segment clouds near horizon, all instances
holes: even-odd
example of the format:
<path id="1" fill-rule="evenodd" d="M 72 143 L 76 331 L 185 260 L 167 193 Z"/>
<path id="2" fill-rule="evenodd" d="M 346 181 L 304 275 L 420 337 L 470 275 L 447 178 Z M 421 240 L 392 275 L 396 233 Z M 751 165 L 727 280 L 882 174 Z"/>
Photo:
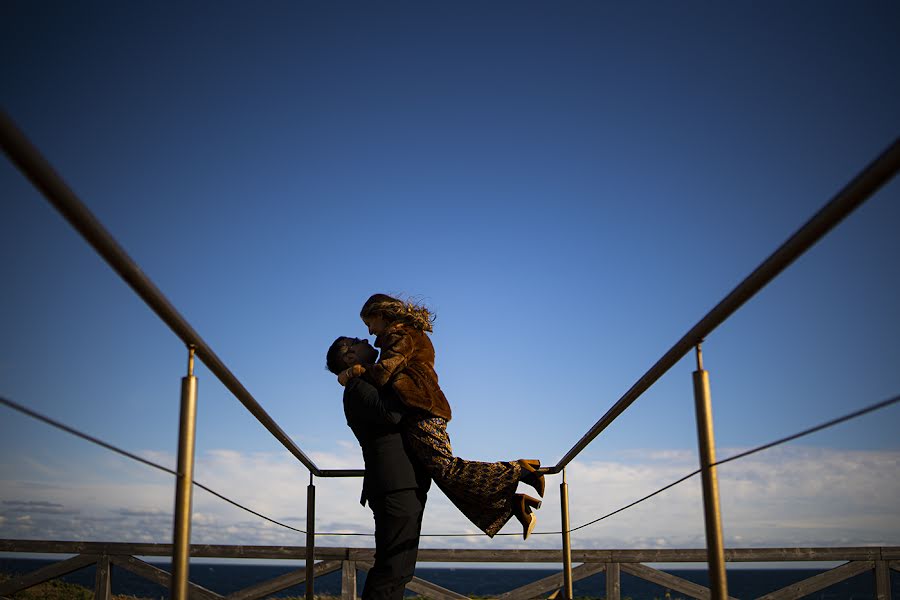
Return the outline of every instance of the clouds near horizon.
<path id="1" fill-rule="evenodd" d="M 895 476 L 900 466 L 900 451 L 854 451 L 797 446 L 768 451 L 718 467 L 725 539 L 728 547 L 900 545 L 900 513 L 896 506 L 900 482 Z M 0 538 L 167 543 L 171 538 L 174 487 L 171 476 L 149 471 L 127 483 L 117 479 L 83 481 L 83 465 L 67 469 L 61 464 L 45 465 L 48 470 L 70 474 L 59 482 L 31 481 L 5 466 L 0 504 Z M 691 450 L 614 452 L 606 461 L 575 461 L 567 468 L 571 528 L 577 528 L 674 481 L 696 469 L 696 454 Z M 305 531 L 308 473 L 287 455 L 214 450 L 198 456 L 194 479 L 243 505 L 293 527 Z M 632 508 L 572 533 L 572 545 L 579 548 L 668 548 L 705 546 L 699 478 L 695 477 Z M 303 545 L 306 537 L 241 510 L 195 487 L 192 542 L 214 544 Z M 470 533 L 463 537 L 424 537 L 422 547 L 471 548 L 556 548 L 560 543 L 558 534 L 536 535 L 524 543 L 517 535 L 486 538 L 454 508 L 435 486 L 429 496 L 423 528 L 425 534 Z M 371 534 L 373 527 L 370 511 L 358 504 L 361 480 L 354 478 L 316 479 L 316 531 Z M 537 532 L 559 532 L 558 477 L 550 477 Z M 315 462 L 339 468 L 356 468 L 361 463 L 356 445 L 342 440 L 334 453 L 312 453 Z M 371 546 L 370 536 L 323 536 L 318 543 L 330 546 Z M 719 456 L 728 457 L 741 449 L 722 449 Z M 502 533 L 517 533 L 514 521 Z M 155 460 L 173 461 L 154 452 Z"/>

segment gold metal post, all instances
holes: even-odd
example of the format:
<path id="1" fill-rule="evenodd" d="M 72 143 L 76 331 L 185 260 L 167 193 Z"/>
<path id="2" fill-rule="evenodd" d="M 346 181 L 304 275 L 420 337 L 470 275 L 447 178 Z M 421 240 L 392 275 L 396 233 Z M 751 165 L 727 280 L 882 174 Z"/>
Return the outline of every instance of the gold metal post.
<path id="1" fill-rule="evenodd" d="M 568 488 L 565 477 L 565 469 L 562 470 L 562 481 L 560 485 L 561 511 L 562 544 L 563 548 L 563 559 L 564 567 L 563 571 L 564 581 L 564 599 L 569 600 L 573 599 L 572 565 L 569 526 L 569 513 Z"/>
<path id="2" fill-rule="evenodd" d="M 696 348 L 698 370 L 693 373 L 695 404 L 698 432 L 704 511 L 711 596 L 713 600 L 728 600 L 724 553 L 716 467 L 711 465 L 716 462 L 711 403 L 708 372 L 702 369 L 702 352 L 699 343 Z"/>
<path id="3" fill-rule="evenodd" d="M 195 437 L 197 402 L 197 379 L 193 375 L 194 346 L 189 349 L 188 375 L 182 379 L 180 419 L 178 449 L 178 463 L 176 484 L 172 574 L 171 579 L 172 600 L 189 600 L 188 580 L 190 549 L 190 536 Z"/>
<path id="4" fill-rule="evenodd" d="M 306 543 L 305 580 L 306 600 L 314 600 L 314 566 L 315 544 L 315 488 L 312 471 L 310 473 L 310 482 L 307 489 L 307 519 L 306 524 L 307 534 Z"/>

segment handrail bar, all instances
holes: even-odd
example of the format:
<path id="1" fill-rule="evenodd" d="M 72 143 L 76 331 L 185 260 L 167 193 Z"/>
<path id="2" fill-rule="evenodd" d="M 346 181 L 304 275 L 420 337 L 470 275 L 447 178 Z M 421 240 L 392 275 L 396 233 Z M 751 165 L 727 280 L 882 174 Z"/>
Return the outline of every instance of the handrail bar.
<path id="1" fill-rule="evenodd" d="M 360 469 L 321 469 L 317 474 L 318 477 L 325 478 L 336 478 L 359 477 L 364 477 L 364 470 Z"/>
<path id="2" fill-rule="evenodd" d="M 307 455 L 301 450 L 262 407 L 171 303 L 116 241 L 34 146 L 18 128 L 4 111 L 0 110 L 0 143 L 8 157 L 56 209 L 159 317 L 188 347 L 193 346 L 197 356 L 268 431 L 313 474 L 318 475 L 322 472 Z"/>
<path id="3" fill-rule="evenodd" d="M 555 466 L 547 469 L 547 473 L 558 473 L 639 397 L 693 348 L 745 303 L 776 277 L 793 262 L 894 176 L 900 169 L 900 137 L 851 181 L 830 201 L 789 238 L 694 326 L 640 378 L 566 454 Z"/>

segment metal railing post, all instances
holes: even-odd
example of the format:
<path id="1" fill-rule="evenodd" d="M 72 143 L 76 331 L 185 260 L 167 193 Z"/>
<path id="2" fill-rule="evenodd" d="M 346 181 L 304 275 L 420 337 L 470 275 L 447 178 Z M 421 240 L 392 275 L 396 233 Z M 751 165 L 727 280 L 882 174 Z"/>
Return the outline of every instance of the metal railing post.
<path id="1" fill-rule="evenodd" d="M 310 471 L 310 482 L 307 489 L 307 515 L 306 528 L 307 532 L 306 543 L 305 580 L 306 600 L 314 600 L 314 567 L 315 545 L 315 487 L 313 479 L 313 473 Z"/>
<path id="2" fill-rule="evenodd" d="M 714 464 L 716 460 L 708 372 L 703 369 L 701 347 L 699 343 L 696 347 L 697 371 L 693 372 L 693 377 L 701 472 L 709 574 L 711 596 L 712 600 L 724 600 L 728 599 L 718 488 L 717 473 Z"/>
<path id="3" fill-rule="evenodd" d="M 568 490 L 565 475 L 565 469 L 562 470 L 562 481 L 560 485 L 561 513 L 562 544 L 563 554 L 564 599 L 569 600 L 573 598 L 572 565 L 570 537 L 569 526 L 569 513 Z"/>
<path id="4" fill-rule="evenodd" d="M 192 508 L 192 496 L 197 400 L 197 379 L 193 376 L 194 358 L 194 348 L 189 346 L 188 373 L 182 380 L 175 504 L 174 532 L 171 583 L 170 587 L 173 600 L 189 600 L 188 577 L 190 554 L 190 532 Z"/>

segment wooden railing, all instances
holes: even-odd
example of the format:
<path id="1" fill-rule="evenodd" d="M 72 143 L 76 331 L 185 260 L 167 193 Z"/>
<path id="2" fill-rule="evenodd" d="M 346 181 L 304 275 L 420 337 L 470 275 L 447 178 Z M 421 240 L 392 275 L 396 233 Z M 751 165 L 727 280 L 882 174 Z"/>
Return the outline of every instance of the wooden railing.
<path id="1" fill-rule="evenodd" d="M 111 593 L 111 564 L 120 567 L 164 587 L 170 586 L 170 573 L 135 557 L 140 556 L 172 557 L 172 544 L 144 544 L 18 540 L 0 540 L 0 552 L 63 554 L 75 556 L 0 583 L 0 598 L 95 564 L 95 600 L 109 600 Z M 877 600 L 891 600 L 890 570 L 900 571 L 900 546 L 885 547 L 791 548 L 745 548 L 725 550 L 726 561 L 733 562 L 840 561 L 844 564 L 760 597 L 766 600 L 797 599 L 868 571 L 874 571 Z M 702 599 L 710 598 L 709 588 L 651 567 L 643 563 L 703 563 L 707 558 L 706 549 L 572 550 L 572 561 L 581 564 L 572 570 L 573 582 L 598 573 L 605 573 L 605 588 L 594 595 L 610 600 L 619 600 L 621 596 L 620 576 L 623 572 L 659 585 L 687 597 Z M 418 558 L 420 563 L 561 563 L 561 550 L 520 550 L 420 549 Z M 374 561 L 374 550 L 369 548 L 317 547 L 313 578 L 342 570 L 342 600 L 355 600 L 357 596 L 357 570 L 367 571 Z M 294 560 L 306 557 L 306 546 L 260 546 L 192 545 L 191 558 Z M 300 568 L 225 596 L 191 583 L 190 597 L 203 600 L 256 600 L 306 582 L 306 568 Z M 524 600 L 553 596 L 563 585 L 563 573 L 559 572 L 496 596 L 501 600 Z M 438 600 L 468 600 L 465 595 L 415 577 L 406 588 L 423 597 Z"/>

